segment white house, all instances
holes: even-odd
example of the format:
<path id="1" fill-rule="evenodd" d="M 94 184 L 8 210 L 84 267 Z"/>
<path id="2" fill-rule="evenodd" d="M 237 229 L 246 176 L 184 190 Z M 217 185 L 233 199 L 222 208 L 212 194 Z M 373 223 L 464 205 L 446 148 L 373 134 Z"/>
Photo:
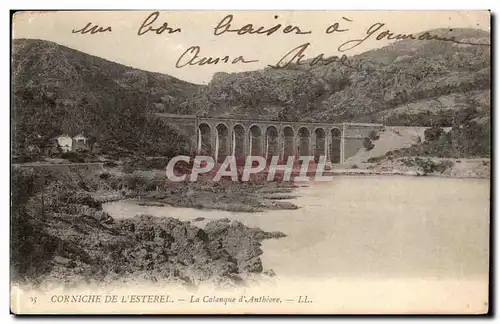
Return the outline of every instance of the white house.
<path id="1" fill-rule="evenodd" d="M 87 142 L 87 137 L 86 137 L 81 134 L 74 136 L 73 139 L 74 141 L 75 139 L 75 143 L 81 144 L 85 144 L 86 146 Z"/>
<path id="2" fill-rule="evenodd" d="M 56 136 L 57 142 L 63 153 L 64 152 L 68 152 L 72 150 L 73 144 L 73 139 L 68 135 L 64 134 L 57 137 Z"/>
<path id="3" fill-rule="evenodd" d="M 83 135 L 83 134 L 79 134 L 74 137 L 73 138 L 73 144 L 72 151 L 85 151 L 90 150 L 90 145 L 89 138 Z"/>

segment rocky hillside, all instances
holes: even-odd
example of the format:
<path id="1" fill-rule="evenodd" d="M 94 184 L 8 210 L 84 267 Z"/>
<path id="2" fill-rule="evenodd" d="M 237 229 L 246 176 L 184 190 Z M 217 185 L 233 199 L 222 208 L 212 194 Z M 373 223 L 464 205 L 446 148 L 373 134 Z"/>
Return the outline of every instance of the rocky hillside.
<path id="1" fill-rule="evenodd" d="M 31 92 L 42 91 L 45 96 L 66 105 L 77 104 L 84 98 L 89 99 L 99 99 L 98 96 L 109 95 L 116 92 L 135 91 L 139 94 L 147 95 L 152 98 L 141 108 L 150 110 L 168 112 L 178 104 L 186 99 L 198 86 L 164 74 L 143 71 L 105 60 L 101 58 L 86 54 L 49 41 L 30 39 L 14 39 L 12 53 L 13 64 L 12 68 L 14 92 L 22 91 Z"/>
<path id="2" fill-rule="evenodd" d="M 348 58 L 346 64 L 337 63 L 310 65 L 290 65 L 283 69 L 267 68 L 263 70 L 231 74 L 217 73 L 206 88 L 200 88 L 194 97 L 180 106 L 179 112 L 218 115 L 238 114 L 244 116 L 258 116 L 277 119 L 302 119 L 340 121 L 347 120 L 381 122 L 397 125 L 423 125 L 437 124 L 451 127 L 454 111 L 470 108 L 476 109 L 481 118 L 489 116 L 490 104 L 490 46 L 459 44 L 454 42 L 430 40 L 426 41 L 404 40 L 385 47 Z M 428 31 L 433 35 L 455 38 L 458 42 L 490 44 L 490 34 L 482 30 L 468 29 L 440 30 Z"/>
<path id="3" fill-rule="evenodd" d="M 167 127 L 151 121 L 152 112 L 169 112 L 186 99 L 198 86 L 177 79 L 167 75 L 143 71 L 115 63 L 77 51 L 49 41 L 29 39 L 14 39 L 12 50 L 12 118 L 14 151 L 20 154 L 29 147 L 44 147 L 49 137 L 64 133 L 74 134 L 82 132 L 98 138 L 100 144 L 107 149 L 118 149 L 155 154 L 168 153 L 169 148 L 179 137 Z M 161 142 L 169 144 L 162 146 Z"/>
<path id="4" fill-rule="evenodd" d="M 282 120 L 305 120 L 379 122 L 389 125 L 422 126 L 438 125 L 445 127 L 457 126 L 456 120 L 465 118 L 484 126 L 490 123 L 490 46 L 472 45 L 462 43 L 490 44 L 490 34 L 486 31 L 471 29 L 440 30 L 428 32 L 448 38 L 454 36 L 458 42 L 429 40 L 425 41 L 405 40 L 349 58 L 345 63 L 290 65 L 283 69 L 267 68 L 263 70 L 229 74 L 217 72 L 208 86 L 194 85 L 166 75 L 138 70 L 83 53 L 48 41 L 25 39 L 14 39 L 12 55 L 13 94 L 11 119 L 14 156 L 29 154 L 34 150 L 42 151 L 51 137 L 64 133 L 74 134 L 82 132 L 95 138 L 106 152 L 132 152 L 139 155 L 170 156 L 186 149 L 189 143 L 170 127 L 152 116 L 153 112 L 163 112 L 217 116 L 234 115 Z"/>

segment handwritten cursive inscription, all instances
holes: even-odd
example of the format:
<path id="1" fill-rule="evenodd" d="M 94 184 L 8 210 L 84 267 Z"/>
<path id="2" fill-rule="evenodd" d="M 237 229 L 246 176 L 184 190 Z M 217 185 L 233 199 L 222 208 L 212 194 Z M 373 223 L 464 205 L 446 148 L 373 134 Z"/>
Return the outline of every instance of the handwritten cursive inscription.
<path id="1" fill-rule="evenodd" d="M 170 34 L 181 32 L 181 28 L 173 28 L 169 26 L 167 22 L 164 22 L 161 26 L 157 27 L 152 27 L 153 23 L 157 20 L 160 14 L 158 11 L 152 13 L 147 17 L 139 28 L 138 33 L 139 37 L 149 32 L 154 32 L 159 35 L 166 31 L 169 35 Z"/>
<path id="2" fill-rule="evenodd" d="M 382 28 L 383 28 L 385 24 L 378 22 L 372 25 L 368 28 L 366 32 L 366 36 L 362 38 L 350 40 L 343 43 L 339 45 L 338 50 L 340 52 L 344 52 L 348 50 L 350 50 L 360 45 L 373 35 Z"/>
<path id="3" fill-rule="evenodd" d="M 285 54 L 275 65 L 267 65 L 272 68 L 279 69 L 300 65 L 327 65 L 333 63 L 338 63 L 359 70 L 359 62 L 354 66 L 350 66 L 344 53 L 357 47 L 368 41 L 401 41 L 405 40 L 420 41 L 437 41 L 480 46 L 492 46 L 487 43 L 476 43 L 458 39 L 454 36 L 446 36 L 441 33 L 425 32 L 415 34 L 398 32 L 388 29 L 385 22 L 375 22 L 370 25 L 361 36 L 356 36 L 338 45 L 337 50 L 341 56 L 327 56 L 322 53 L 313 57 L 306 58 L 306 52 L 312 43 L 305 43 L 294 48 Z M 289 34 L 296 35 L 312 34 L 312 30 L 304 30 L 299 25 L 277 23 L 278 15 L 274 15 L 275 23 L 264 26 L 247 23 L 236 26 L 234 14 L 226 14 L 216 25 L 213 29 L 213 35 L 218 36 L 226 34 L 237 36 L 248 35 L 261 35 L 265 36 Z M 232 57 L 226 55 L 219 57 L 204 56 L 200 55 L 201 50 L 200 46 L 191 46 L 179 57 L 175 65 L 177 69 L 188 66 L 197 66 L 221 64 L 248 64 L 260 61 L 257 59 L 250 60 L 241 55 Z M 164 33 L 168 34 L 181 33 L 181 28 L 171 26 L 165 21 L 160 21 L 160 11 L 155 11 L 148 15 L 137 31 L 137 35 L 141 36 L 151 32 L 157 35 Z M 346 17 L 331 21 L 329 26 L 324 26 L 320 32 L 334 36 L 341 33 L 345 34 L 349 32 L 354 20 Z M 71 30 L 73 34 L 91 35 L 101 33 L 112 32 L 111 26 L 104 27 L 88 22 L 84 27 Z"/>
<path id="4" fill-rule="evenodd" d="M 97 25 L 92 25 L 92 23 L 90 21 L 86 26 L 80 29 L 74 29 L 73 28 L 72 33 L 77 34 L 75 33 L 88 34 L 92 34 L 108 32 L 112 32 L 112 28 L 109 26 L 104 28 Z"/>
<path id="5" fill-rule="evenodd" d="M 231 24 L 234 18 L 232 14 L 229 14 L 222 19 L 217 25 L 214 29 L 214 35 L 218 36 L 227 33 L 234 33 L 238 35 L 253 34 L 259 34 L 269 36 L 280 30 L 284 26 L 281 24 L 277 24 L 271 27 L 263 27 L 265 26 L 256 27 L 252 24 L 246 24 L 240 28 L 230 29 L 232 28 Z M 302 31 L 299 26 L 288 25 L 283 28 L 282 32 L 285 34 L 293 33 L 296 34 L 311 34 L 313 31 Z M 279 17 L 275 14 L 274 19 L 276 19 Z"/>
<path id="6" fill-rule="evenodd" d="M 287 68 L 291 64 L 303 65 L 307 64 L 313 66 L 319 64 L 327 65 L 335 62 L 342 63 L 347 62 L 347 55 L 342 55 L 341 57 L 335 56 L 331 56 L 327 57 L 322 53 L 308 61 L 304 61 L 306 49 L 310 46 L 310 43 L 305 43 L 293 49 L 284 55 L 276 65 L 267 65 L 272 68 L 281 69 Z"/>
<path id="7" fill-rule="evenodd" d="M 239 63 L 252 63 L 260 61 L 258 60 L 246 60 L 242 55 L 232 59 L 228 56 L 221 57 L 200 57 L 199 54 L 201 50 L 199 46 L 191 46 L 180 56 L 175 65 L 178 69 L 190 65 L 190 66 L 197 65 L 199 66 L 211 64 L 226 63 L 236 64 Z"/>
<path id="8" fill-rule="evenodd" d="M 340 29 L 340 25 L 339 22 L 335 22 L 326 28 L 325 32 L 326 34 L 330 34 L 336 32 L 345 32 L 350 30 L 348 29 Z M 354 21 L 350 19 L 345 17 L 342 17 L 342 19 L 349 22 L 353 22 Z"/>
<path id="9" fill-rule="evenodd" d="M 490 44 L 484 43 L 468 42 L 455 40 L 457 39 L 453 36 L 454 37 L 444 37 L 436 35 L 432 35 L 432 34 L 428 32 L 424 32 L 418 36 L 418 40 L 432 40 L 443 41 L 452 42 L 458 44 L 472 45 L 483 46 L 490 46 Z"/>
<path id="10" fill-rule="evenodd" d="M 454 37 L 445 37 L 432 34 L 429 32 L 425 32 L 417 35 L 411 34 L 406 34 L 398 33 L 394 32 L 389 29 L 381 30 L 385 25 L 385 23 L 378 22 L 373 24 L 366 30 L 366 34 L 364 37 L 347 41 L 339 45 L 338 50 L 340 52 L 344 52 L 352 49 L 360 45 L 370 38 L 374 38 L 378 41 L 383 40 L 404 40 L 408 39 L 418 41 L 425 41 L 432 40 L 450 42 L 461 44 L 484 46 L 490 46 L 490 44 L 459 41 Z"/>

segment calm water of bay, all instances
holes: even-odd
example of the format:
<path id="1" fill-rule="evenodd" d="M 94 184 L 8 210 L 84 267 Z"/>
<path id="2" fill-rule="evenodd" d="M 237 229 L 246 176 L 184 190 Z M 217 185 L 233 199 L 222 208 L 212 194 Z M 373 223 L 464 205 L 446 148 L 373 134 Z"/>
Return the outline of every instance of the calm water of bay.
<path id="1" fill-rule="evenodd" d="M 262 243 L 264 268 L 271 268 L 281 277 L 338 277 L 389 278 L 406 277 L 483 279 L 488 277 L 489 247 L 489 180 L 435 178 L 431 177 L 365 176 L 335 177 L 332 182 L 311 184 L 297 189 L 296 193 L 299 197 L 291 201 L 300 206 L 299 210 L 269 211 L 258 213 L 237 213 L 214 210 L 200 210 L 185 208 L 139 206 L 131 201 L 122 201 L 105 204 L 104 209 L 115 218 L 126 218 L 142 213 L 188 220 L 201 216 L 207 219 L 217 219 L 225 217 L 241 221 L 249 226 L 256 226 L 268 231 L 281 231 L 289 236 L 278 240 L 267 240 Z"/>

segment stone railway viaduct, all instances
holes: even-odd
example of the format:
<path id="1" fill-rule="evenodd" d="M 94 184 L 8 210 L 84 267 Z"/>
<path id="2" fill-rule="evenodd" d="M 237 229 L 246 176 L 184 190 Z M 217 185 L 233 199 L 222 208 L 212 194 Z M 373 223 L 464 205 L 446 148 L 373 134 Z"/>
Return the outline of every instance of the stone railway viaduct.
<path id="1" fill-rule="evenodd" d="M 380 130 L 384 125 L 381 124 L 345 123 L 295 122 L 217 117 L 201 117 L 189 115 L 182 115 L 158 113 L 157 116 L 176 126 L 180 131 L 189 137 L 197 153 L 214 156 L 216 161 L 221 162 L 229 155 L 244 157 L 248 155 L 256 155 L 270 158 L 277 155 L 284 160 L 289 156 L 314 156 L 317 162 L 320 156 L 326 156 L 327 161 L 333 164 L 341 164 L 360 150 L 363 146 L 363 141 L 371 132 Z"/>

